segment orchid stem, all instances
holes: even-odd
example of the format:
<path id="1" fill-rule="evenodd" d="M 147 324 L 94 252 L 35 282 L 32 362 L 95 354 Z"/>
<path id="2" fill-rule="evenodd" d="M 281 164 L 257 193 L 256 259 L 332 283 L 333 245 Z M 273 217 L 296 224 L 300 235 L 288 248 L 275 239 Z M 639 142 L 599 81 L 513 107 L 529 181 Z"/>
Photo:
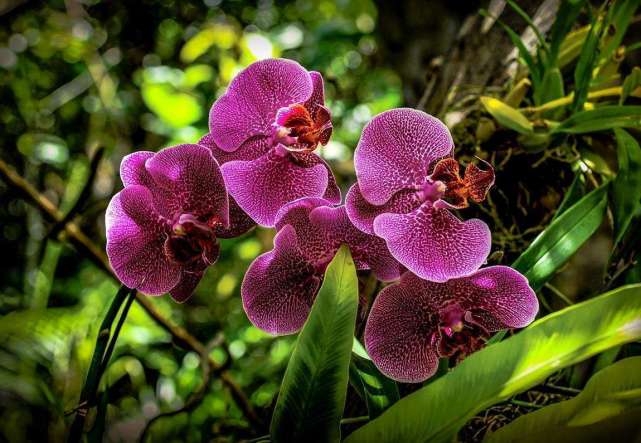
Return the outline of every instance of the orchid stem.
<path id="1" fill-rule="evenodd" d="M 352 417 L 341 419 L 340 424 L 343 425 L 359 423 L 369 421 L 369 416 L 361 416 L 357 417 Z"/>
<path id="2" fill-rule="evenodd" d="M 71 427 L 68 439 L 69 443 L 80 442 L 88 410 L 96 404 L 97 392 L 99 384 L 115 346 L 116 341 L 134 297 L 135 291 L 123 285 L 119 289 L 110 306 L 103 320 L 99 330 L 94 351 L 85 383 L 81 392 L 79 403 L 80 407 L 77 412 Z M 124 302 L 124 307 L 113 334 L 111 334 L 112 325 Z"/>

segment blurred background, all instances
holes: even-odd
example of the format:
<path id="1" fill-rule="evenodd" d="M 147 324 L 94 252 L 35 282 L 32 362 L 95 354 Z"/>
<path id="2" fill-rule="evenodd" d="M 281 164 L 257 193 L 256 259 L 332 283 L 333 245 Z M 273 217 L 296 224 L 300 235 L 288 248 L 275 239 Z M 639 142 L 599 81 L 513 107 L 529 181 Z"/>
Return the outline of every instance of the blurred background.
<path id="1" fill-rule="evenodd" d="M 448 53 L 469 14 L 477 13 L 481 1 L 331 1 L 143 0 L 130 2 L 92 0 L 0 1 L 0 156 L 65 213 L 74 208 L 74 220 L 100 249 L 104 248 L 104 211 L 111 196 L 122 187 L 117 171 L 122 157 L 135 150 L 156 150 L 172 144 L 197 141 L 206 131 L 209 108 L 236 73 L 255 60 L 271 57 L 287 57 L 323 74 L 335 129 L 331 142 L 320 152 L 332 165 L 344 191 L 354 178 L 352 155 L 363 126 L 375 114 L 397 106 L 417 106 L 426 90 L 435 58 Z M 16 189 L 0 183 L 0 441 L 63 441 L 70 418 L 64 415 L 75 408 L 90 359 L 99 323 L 119 286 L 86 256 L 64 243 L 65 235 L 37 209 L 26 203 Z M 190 302 L 179 306 L 166 296 L 151 300 L 160 313 L 211 347 L 210 358 L 227 369 L 262 422 L 268 421 L 295 337 L 272 338 L 250 325 L 242 309 L 239 288 L 245 269 L 256 256 L 271 248 L 272 231 L 258 229 L 240 238 L 222 241 L 221 259 L 207 273 Z M 135 303 L 125 324 L 104 379 L 105 434 L 109 441 L 128 441 L 138 436 L 153 416 L 182 408 L 204 380 L 198 354 L 179 345 Z M 156 441 L 232 441 L 255 437 L 255 428 L 218 377 L 213 377 L 210 387 L 191 411 L 157 421 L 149 432 Z M 479 216 L 494 226 L 507 207 L 535 207 L 534 215 L 525 210 L 508 222 L 519 227 L 495 238 L 495 248 L 512 258 L 541 230 L 536 228 L 549 219 L 573 177 L 568 165 L 561 164 L 549 171 L 549 180 L 533 173 L 531 180 L 538 188 L 514 191 L 533 199 L 522 202 L 506 191 L 505 204 Z M 603 265 L 609 239 L 596 237 L 591 254 L 580 255 L 586 270 Z M 473 139 L 476 125 L 454 133 L 468 156 L 480 154 Z M 517 157 L 507 175 L 529 174 L 532 157 Z M 582 288 L 564 288 L 575 297 Z"/>

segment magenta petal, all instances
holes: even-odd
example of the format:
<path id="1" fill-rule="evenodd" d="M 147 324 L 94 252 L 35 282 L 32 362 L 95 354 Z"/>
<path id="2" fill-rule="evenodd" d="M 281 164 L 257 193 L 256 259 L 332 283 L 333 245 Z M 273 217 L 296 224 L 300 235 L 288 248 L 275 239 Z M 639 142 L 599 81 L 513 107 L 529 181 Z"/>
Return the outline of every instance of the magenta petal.
<path id="1" fill-rule="evenodd" d="M 287 155 L 281 156 L 271 152 L 254 161 L 234 161 L 226 163 L 221 167 L 230 194 L 244 211 L 260 225 L 269 227 L 274 225 L 276 215 L 279 209 L 288 203 L 303 197 L 320 197 L 324 195 L 328 185 L 327 172 L 324 165 L 320 164 L 312 167 L 302 167 L 293 163 Z"/>
<path id="2" fill-rule="evenodd" d="M 218 165 L 208 148 L 193 144 L 184 144 L 163 149 L 147 161 L 146 168 L 166 194 L 173 197 L 170 201 L 174 215 L 188 212 L 198 217 L 217 217 L 223 225 L 228 226 L 228 199 L 222 174 Z"/>
<path id="3" fill-rule="evenodd" d="M 151 295 L 160 295 L 170 290 L 179 282 L 181 271 L 179 266 L 169 261 L 164 253 L 165 229 L 162 218 L 154 208 L 153 196 L 147 188 L 137 185 L 132 185 L 124 189 L 113 197 L 107 209 L 106 216 L 107 252 L 110 263 L 118 279 L 128 287 L 137 289 Z"/>
<path id="4" fill-rule="evenodd" d="M 420 277 L 431 281 L 442 282 L 452 278 L 468 275 L 477 270 L 486 260 L 491 248 L 491 235 L 488 227 L 482 220 L 474 219 L 462 222 L 446 209 L 436 209 L 427 203 L 408 214 L 382 214 L 375 218 L 374 225 L 375 234 L 384 238 L 392 255 L 403 265 Z"/>
<path id="5" fill-rule="evenodd" d="M 539 309 L 538 300 L 535 293 L 530 287 L 527 279 L 517 271 L 509 267 L 503 266 L 492 266 L 480 270 L 469 276 L 453 280 L 447 281 L 447 292 L 459 300 L 460 306 L 473 312 L 479 310 L 485 312 L 474 316 L 474 320 L 490 332 L 508 328 L 519 328 L 527 326 L 533 321 Z"/>
<path id="6" fill-rule="evenodd" d="M 208 133 L 199 140 L 198 144 L 207 148 L 210 149 L 214 157 L 220 165 L 221 165 L 229 161 L 240 160 L 245 161 L 254 160 L 265 154 L 270 148 L 270 143 L 268 138 L 264 136 L 257 136 L 249 139 L 242 143 L 239 148 L 232 152 L 228 152 L 221 149 L 217 146 L 211 133 Z"/>
<path id="7" fill-rule="evenodd" d="M 386 281 L 397 280 L 400 276 L 401 266 L 392 256 L 388 250 L 384 240 L 373 235 L 366 234 L 356 228 L 349 219 L 344 206 L 336 207 L 323 206 L 312 210 L 309 216 L 311 223 L 325 232 L 326 243 L 335 245 L 335 248 L 331 254 L 330 261 L 339 246 L 346 243 L 349 247 L 357 269 L 372 269 L 379 280 Z"/>
<path id="8" fill-rule="evenodd" d="M 122 159 L 120 167 L 120 173 L 121 179 L 125 187 L 132 185 L 141 185 L 150 188 L 154 186 L 153 179 L 145 167 L 145 162 L 150 158 L 154 156 L 155 152 L 145 151 L 137 151 L 126 156 Z"/>
<path id="9" fill-rule="evenodd" d="M 312 265 L 306 261 L 297 244 L 297 235 L 291 226 L 287 225 L 279 231 L 274 240 L 274 249 L 256 258 L 247 271 L 245 275 L 241 289 L 244 310 L 252 323 L 257 327 L 273 335 L 291 334 L 297 332 L 303 325 L 308 315 L 323 277 L 316 274 Z"/>
<path id="10" fill-rule="evenodd" d="M 324 106 L 325 101 L 324 98 L 324 83 L 322 75 L 316 71 L 310 71 L 309 74 L 312 81 L 313 88 L 312 93 L 308 100 L 304 104 L 305 108 L 306 108 L 312 112 L 319 106 Z"/>
<path id="11" fill-rule="evenodd" d="M 383 112 L 372 119 L 365 127 L 355 153 L 355 167 L 360 189 L 366 200 L 375 205 L 381 205 L 388 201 L 397 191 L 425 183 L 432 162 L 451 153 L 453 146 L 453 141 L 448 129 L 441 121 L 423 112 L 406 108 L 402 108 Z"/>
<path id="12" fill-rule="evenodd" d="M 435 373 L 438 365 L 438 355 L 434 338 L 438 325 L 438 316 L 434 315 L 429 295 L 415 286 L 405 284 L 409 273 L 405 273 L 398 284 L 388 286 L 379 293 L 373 304 L 367 321 L 364 338 L 367 351 L 375 364 L 386 376 L 401 382 L 415 383 L 424 381 Z"/>
<path id="13" fill-rule="evenodd" d="M 183 303 L 190 298 L 203 276 L 203 271 L 193 271 L 183 270 L 179 283 L 169 292 L 171 296 L 177 303 Z"/>
<path id="14" fill-rule="evenodd" d="M 350 189 L 347 195 L 345 204 L 348 216 L 354 225 L 363 232 L 370 234 L 374 234 L 374 221 L 377 216 L 386 213 L 399 213 L 404 214 L 412 211 L 422 204 L 417 195 L 416 191 L 399 191 L 387 202 L 380 206 L 370 204 L 361 194 L 358 183 L 356 183 Z"/>
<path id="15" fill-rule="evenodd" d="M 215 235 L 219 238 L 234 238 L 244 234 L 254 228 L 256 224 L 238 205 L 233 198 L 229 197 L 229 227 L 227 228 L 221 227 L 216 229 Z"/>
<path id="16" fill-rule="evenodd" d="M 280 108 L 307 101 L 312 94 L 313 84 L 309 73 L 295 61 L 283 59 L 269 59 L 253 63 L 237 75 L 229 86 L 227 92 L 216 101 L 212 107 L 209 118 L 210 130 L 217 145 L 223 150 L 229 152 L 236 150 L 246 140 L 257 135 L 269 135 L 277 112 Z"/>

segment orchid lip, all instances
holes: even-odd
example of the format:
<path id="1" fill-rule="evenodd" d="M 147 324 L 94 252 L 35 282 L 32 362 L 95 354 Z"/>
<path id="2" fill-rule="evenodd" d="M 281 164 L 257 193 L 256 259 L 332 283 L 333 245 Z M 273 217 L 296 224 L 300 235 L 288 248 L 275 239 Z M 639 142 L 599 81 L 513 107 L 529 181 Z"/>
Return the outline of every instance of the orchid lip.
<path id="1" fill-rule="evenodd" d="M 428 179 L 424 184 L 418 186 L 417 196 L 421 202 L 429 202 L 434 203 L 441 199 L 447 189 L 446 185 L 441 181 Z"/>
<path id="2" fill-rule="evenodd" d="M 215 228 L 220 225 L 220 222 L 214 218 L 205 222 L 201 221 L 193 215 L 189 213 L 182 213 L 173 224 L 170 229 L 164 245 L 166 253 L 171 260 L 179 264 L 185 264 L 194 262 L 201 260 L 204 264 L 209 265 L 213 264 L 217 260 L 219 249 L 219 245 L 215 233 Z"/>

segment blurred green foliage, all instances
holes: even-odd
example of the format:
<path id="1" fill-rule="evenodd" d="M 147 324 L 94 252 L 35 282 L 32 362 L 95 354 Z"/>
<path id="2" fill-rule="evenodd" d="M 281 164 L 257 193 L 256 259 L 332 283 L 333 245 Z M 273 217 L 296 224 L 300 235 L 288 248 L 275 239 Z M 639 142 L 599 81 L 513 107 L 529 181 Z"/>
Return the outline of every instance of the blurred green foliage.
<path id="1" fill-rule="evenodd" d="M 197 141 L 206 131 L 209 107 L 238 71 L 257 59 L 281 56 L 298 60 L 309 69 L 322 71 L 326 81 L 326 94 L 337 130 L 322 154 L 335 165 L 340 184 L 353 179 L 352 152 L 365 122 L 378 112 L 401 104 L 401 79 L 377 60 L 376 8 L 371 1 L 268 1 L 250 2 L 210 0 L 196 2 L 160 1 L 123 2 L 58 0 L 42 4 L 20 4 L 0 17 L 0 112 L 2 157 L 15 166 L 65 212 L 74 205 L 89 174 L 89 159 L 99 145 L 107 149 L 87 201 L 81 202 L 81 225 L 101 247 L 104 243 L 103 211 L 111 195 L 122 187 L 117 174 L 120 158 L 135 149 L 155 150 L 172 144 Z M 87 369 L 100 321 L 118 287 L 86 259 L 47 235 L 51 225 L 0 181 L 0 248 L 3 252 L 0 285 L 0 441 L 62 440 L 70 420 L 63 415 L 74 408 Z M 250 260 L 271 247 L 271 233 L 261 229 L 238 239 L 223 241 L 221 257 L 186 305 L 178 305 L 163 297 L 153 300 L 156 307 L 171 321 L 184 326 L 205 344 L 224 334 L 225 346 L 215 342 L 210 355 L 219 364 L 232 357 L 231 374 L 267 423 L 293 343 L 292 338 L 273 339 L 250 325 L 242 309 L 238 288 Z M 171 337 L 134 303 L 101 386 L 107 390 L 108 439 L 133 439 L 155 414 L 180 408 L 203 381 L 198 355 L 172 344 Z M 233 440 L 250 435 L 245 418 L 217 378 L 196 410 L 156 422 L 150 436 L 162 436 L 162 441 L 198 441 L 224 435 Z"/>

